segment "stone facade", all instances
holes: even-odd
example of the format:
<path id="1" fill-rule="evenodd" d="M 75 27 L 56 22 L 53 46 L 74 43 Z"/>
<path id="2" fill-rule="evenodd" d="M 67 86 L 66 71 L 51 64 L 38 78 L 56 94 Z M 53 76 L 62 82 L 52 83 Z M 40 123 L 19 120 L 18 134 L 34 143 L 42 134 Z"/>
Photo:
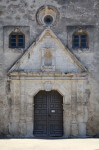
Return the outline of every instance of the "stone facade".
<path id="1" fill-rule="evenodd" d="M 29 137 L 33 137 L 34 121 L 34 96 L 41 90 L 49 91 L 54 90 L 58 91 L 63 97 L 63 127 L 64 137 L 78 137 L 95 136 L 99 136 L 99 76 L 98 78 L 99 70 L 98 58 L 99 52 L 99 4 L 98 0 L 85 0 L 81 1 L 73 0 L 45 0 L 39 1 L 31 0 L 25 1 L 27 0 L 0 0 L 0 92 L 0 136 L 4 135 Z M 72 46 L 72 34 L 77 31 L 85 31 L 88 36 L 88 48 L 84 49 L 79 48 L 75 49 Z M 19 30 L 25 35 L 25 48 L 9 48 L 9 35 L 12 31 L 16 31 Z M 51 20 L 51 24 L 47 25 L 43 18 L 47 16 L 45 15 L 52 16 Z"/>

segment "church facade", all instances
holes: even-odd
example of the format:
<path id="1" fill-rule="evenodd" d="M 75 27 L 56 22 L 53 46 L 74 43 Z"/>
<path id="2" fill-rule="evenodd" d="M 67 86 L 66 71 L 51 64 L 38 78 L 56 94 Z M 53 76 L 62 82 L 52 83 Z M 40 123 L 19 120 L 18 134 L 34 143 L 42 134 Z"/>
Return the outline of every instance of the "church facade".
<path id="1" fill-rule="evenodd" d="M 0 41 L 0 79 L 0 136 L 23 137 L 78 137 L 99 136 L 99 79 L 98 75 L 99 71 L 98 59 L 99 51 L 99 37 L 98 14 L 99 2 L 91 0 L 85 1 L 75 1 L 71 0 L 67 1 L 61 0 L 51 0 L 50 2 L 47 0 L 29 0 L 28 2 L 25 0 L 6 0 L 6 2 L 0 1 Z"/>

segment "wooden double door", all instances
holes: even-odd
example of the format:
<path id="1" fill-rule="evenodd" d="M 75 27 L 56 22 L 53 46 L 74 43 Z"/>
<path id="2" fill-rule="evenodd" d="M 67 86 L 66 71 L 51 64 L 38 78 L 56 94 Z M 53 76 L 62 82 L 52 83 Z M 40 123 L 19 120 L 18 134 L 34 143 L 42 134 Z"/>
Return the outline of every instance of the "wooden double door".
<path id="1" fill-rule="evenodd" d="M 40 137 L 38 136 L 45 137 L 43 136 L 54 137 L 59 137 L 63 136 L 63 97 L 56 91 L 52 91 L 48 92 L 44 91 L 40 91 L 34 98 L 34 135 Z"/>

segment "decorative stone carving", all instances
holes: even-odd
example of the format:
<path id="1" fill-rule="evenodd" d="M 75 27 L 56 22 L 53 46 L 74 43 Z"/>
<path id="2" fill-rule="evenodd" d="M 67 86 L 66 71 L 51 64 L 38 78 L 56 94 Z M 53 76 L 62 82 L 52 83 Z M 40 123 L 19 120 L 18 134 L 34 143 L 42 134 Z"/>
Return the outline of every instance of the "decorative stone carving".
<path id="1" fill-rule="evenodd" d="M 40 25 L 47 26 L 53 26 L 51 25 L 55 24 L 56 20 L 59 18 L 59 14 L 56 8 L 52 6 L 46 5 L 48 6 L 42 6 L 37 12 L 36 17 L 37 21 Z"/>
<path id="2" fill-rule="evenodd" d="M 78 33 L 82 33 L 83 31 L 84 30 L 80 29 L 79 28 Z"/>
<path id="3" fill-rule="evenodd" d="M 44 83 L 44 87 L 45 91 L 51 91 L 52 89 L 52 83 L 49 81 L 48 81 Z"/>
<path id="4" fill-rule="evenodd" d="M 21 32 L 19 28 L 17 28 L 13 31 L 15 32 L 18 33 L 16 32 Z"/>

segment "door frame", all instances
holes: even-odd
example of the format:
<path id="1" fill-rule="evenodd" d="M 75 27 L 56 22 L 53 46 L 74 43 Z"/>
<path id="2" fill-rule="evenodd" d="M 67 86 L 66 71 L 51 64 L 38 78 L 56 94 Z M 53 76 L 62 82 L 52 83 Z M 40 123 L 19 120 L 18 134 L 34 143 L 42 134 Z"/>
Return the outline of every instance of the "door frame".
<path id="1" fill-rule="evenodd" d="M 60 90 L 55 89 L 51 89 L 51 92 L 53 90 L 58 92 L 63 98 L 63 136 L 61 137 L 65 137 L 64 128 L 65 125 L 64 124 L 65 115 L 64 112 L 64 106 L 65 96 L 60 92 L 58 91 Z M 36 91 L 34 95 L 33 96 L 33 133 L 34 131 L 34 97 L 41 91 L 46 89 L 41 89 L 37 91 Z M 35 138 L 34 134 L 33 135 Z"/>

